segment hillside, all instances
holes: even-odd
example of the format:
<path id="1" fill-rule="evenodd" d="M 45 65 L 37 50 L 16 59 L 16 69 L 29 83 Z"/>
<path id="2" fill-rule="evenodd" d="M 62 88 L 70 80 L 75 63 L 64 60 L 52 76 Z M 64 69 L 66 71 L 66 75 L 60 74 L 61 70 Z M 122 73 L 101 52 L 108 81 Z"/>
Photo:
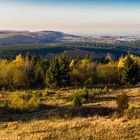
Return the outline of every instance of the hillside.
<path id="1" fill-rule="evenodd" d="M 106 43 L 110 44 L 123 43 L 140 40 L 140 36 L 123 36 L 115 35 L 117 36 L 111 35 L 90 35 L 76 35 L 68 34 L 63 32 L 55 31 L 38 31 L 34 32 L 26 31 L 7 31 L 9 30 L 4 31 L 0 30 L 0 46 L 16 45 L 29 44 L 42 44 L 63 42 L 79 42 L 83 43 L 87 42 L 98 43 Z"/>
<path id="2" fill-rule="evenodd" d="M 42 97 L 42 102 L 47 106 L 41 110 L 20 114 L 14 113 L 10 114 L 6 114 L 0 115 L 0 130 L 1 140 L 5 140 L 5 138 L 9 140 L 19 140 L 17 139 L 24 140 L 26 139 L 31 140 L 67 140 L 65 139 L 72 140 L 87 140 L 85 139 L 92 140 L 139 140 L 140 136 L 140 120 L 139 118 L 140 112 L 136 114 L 138 118 L 134 117 L 130 119 L 126 119 L 127 116 L 120 118 L 115 115 L 116 108 L 116 104 L 115 100 L 117 95 L 121 94 L 123 92 L 128 94 L 130 98 L 129 103 L 130 107 L 136 107 L 140 111 L 140 96 L 139 97 L 140 88 L 128 88 L 130 89 L 124 88 L 126 89 L 119 89 L 115 90 L 111 89 L 108 94 L 98 96 L 94 99 L 80 107 L 72 107 L 70 98 L 73 93 L 77 91 L 76 89 L 58 90 L 53 93 L 45 97 Z M 4 99 L 12 92 L 6 92 Z M 1 94 L 1 99 L 3 97 Z"/>
<path id="3" fill-rule="evenodd" d="M 81 38 L 80 36 L 76 36 L 63 33 L 64 32 L 48 31 L 31 32 L 27 31 L 0 31 L 0 43 L 1 47 L 3 45 L 8 45 L 25 44 L 45 44 L 47 43 L 67 41 L 74 40 Z"/>

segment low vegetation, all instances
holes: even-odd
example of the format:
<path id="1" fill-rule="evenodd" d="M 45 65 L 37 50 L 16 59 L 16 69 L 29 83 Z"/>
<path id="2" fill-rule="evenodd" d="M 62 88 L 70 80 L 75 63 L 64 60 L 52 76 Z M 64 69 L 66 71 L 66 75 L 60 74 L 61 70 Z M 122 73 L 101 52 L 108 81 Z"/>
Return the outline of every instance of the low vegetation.
<path id="1" fill-rule="evenodd" d="M 74 93 L 73 98 L 73 102 L 72 100 L 73 106 L 80 106 L 84 103 L 88 101 L 89 97 L 89 91 L 86 89 L 84 89 L 78 92 L 79 93 Z"/>
<path id="2" fill-rule="evenodd" d="M 85 58 L 78 59 L 76 60 L 67 58 L 65 54 L 59 57 L 55 57 L 49 61 L 43 58 L 37 58 L 27 53 L 25 58 L 21 55 L 19 55 L 13 60 L 4 59 L 0 60 L 0 131 L 1 139 L 4 140 L 5 137 L 11 140 L 15 139 L 33 139 L 37 140 L 52 139 L 89 139 L 106 140 L 110 139 L 119 140 L 139 139 L 140 123 L 140 114 L 139 93 L 140 89 L 135 87 L 139 85 L 140 79 L 139 75 L 140 67 L 140 58 L 136 56 L 129 54 L 126 56 L 122 57 L 118 60 L 114 60 L 111 56 L 107 58 L 107 61 L 103 62 L 94 62 L 88 54 Z"/>
<path id="3" fill-rule="evenodd" d="M 22 92 L 18 91 L 19 92 L 15 92 L 6 96 L 8 97 L 5 100 L 5 98 L 2 100 L 0 105 L 4 112 L 15 112 L 15 111 L 19 112 L 32 111 L 40 108 L 41 104 L 40 98 L 41 94 L 40 96 L 39 93 L 35 93 L 31 91 L 26 91 Z"/>
<path id="4" fill-rule="evenodd" d="M 25 108 L 29 111 L 31 108 L 30 112 L 23 111 L 23 113 L 19 112 L 2 112 L 2 105 L 0 108 L 0 126 L 1 140 L 5 140 L 5 138 L 12 140 L 20 139 L 22 140 L 27 139 L 31 140 L 32 139 L 38 140 L 49 139 L 84 139 L 92 139 L 99 140 L 97 139 L 106 140 L 110 139 L 119 140 L 120 138 L 123 140 L 134 139 L 138 140 L 140 135 L 139 136 L 140 126 L 140 113 L 139 94 L 140 88 L 129 88 L 119 89 L 115 90 L 109 89 L 109 94 L 107 88 L 95 88 L 92 89 L 62 89 L 54 90 L 44 90 L 28 91 L 8 92 L 1 94 L 1 99 L 10 100 L 14 101 L 14 106 L 17 105 L 16 108 L 20 109 L 18 103 L 21 99 L 21 97 L 25 96 L 24 100 L 29 101 L 29 99 L 33 98 L 32 94 L 37 96 L 40 100 L 41 104 L 44 104 L 44 108 L 36 110 L 36 103 L 31 105 L 27 102 L 28 106 L 26 104 Z M 118 113 L 118 106 L 116 102 L 116 98 L 118 101 L 118 96 L 122 97 L 122 93 L 126 93 L 129 98 L 129 105 L 128 109 L 125 108 L 124 114 L 120 116 Z M 82 102 L 82 106 L 77 107 L 73 106 L 73 96 L 78 93 Z M 120 102 L 123 103 L 125 98 L 121 98 Z M 8 102 L 8 107 L 12 103 Z M 34 100 L 35 102 L 38 100 Z"/>
<path id="5" fill-rule="evenodd" d="M 125 110 L 128 109 L 129 105 L 128 103 L 129 101 L 129 97 L 124 93 L 122 94 L 117 96 L 116 102 L 117 104 L 119 113 L 124 113 Z"/>
<path id="6" fill-rule="evenodd" d="M 41 103 L 39 95 L 36 94 L 38 93 L 34 93 L 31 91 L 27 91 L 29 92 L 17 92 L 13 93 L 9 96 L 9 100 L 10 104 L 9 107 L 13 109 L 22 111 L 27 110 L 36 109 L 40 107 Z"/>

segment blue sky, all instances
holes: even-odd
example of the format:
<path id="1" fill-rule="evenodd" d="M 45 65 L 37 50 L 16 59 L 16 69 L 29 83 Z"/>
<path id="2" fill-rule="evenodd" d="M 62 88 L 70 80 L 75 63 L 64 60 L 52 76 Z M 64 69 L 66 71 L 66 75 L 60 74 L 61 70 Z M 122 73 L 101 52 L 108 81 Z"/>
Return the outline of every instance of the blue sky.
<path id="1" fill-rule="evenodd" d="M 66 32 L 70 33 L 81 34 L 111 34 L 109 33 L 118 34 L 131 34 L 140 33 L 140 0 L 0 0 L 0 29 L 5 30 L 30 30 L 34 31 L 39 30 L 57 30 Z"/>
<path id="2" fill-rule="evenodd" d="M 137 5 L 139 3 L 140 5 L 140 1 L 138 0 L 1 0 L 1 2 L 6 3 L 17 3 L 17 4 L 21 3 L 28 4 L 28 3 L 32 4 L 30 3 L 35 4 L 55 4 L 59 5 L 62 4 L 60 5 L 67 4 L 125 4 L 127 5 L 132 4 L 136 5 L 135 4 Z"/>

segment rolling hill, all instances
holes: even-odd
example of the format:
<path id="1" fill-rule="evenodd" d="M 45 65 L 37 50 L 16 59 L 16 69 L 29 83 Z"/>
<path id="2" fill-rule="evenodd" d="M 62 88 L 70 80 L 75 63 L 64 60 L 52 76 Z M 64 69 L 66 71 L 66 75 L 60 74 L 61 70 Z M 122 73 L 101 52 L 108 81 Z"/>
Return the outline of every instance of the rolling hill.
<path id="1" fill-rule="evenodd" d="M 44 57 L 51 58 L 56 55 L 60 55 L 64 52 L 66 52 L 67 56 L 70 58 L 84 57 L 88 54 L 93 58 L 98 60 L 99 59 L 101 60 L 105 58 L 107 54 L 111 54 L 114 58 L 118 58 L 122 55 L 126 55 L 128 52 L 136 55 L 140 56 L 140 41 L 139 36 L 79 36 L 67 34 L 62 32 L 50 31 L 40 31 L 36 32 L 24 31 L 2 31 L 1 29 L 0 34 L 0 58 L 15 58 L 16 55 L 20 54 L 24 55 L 28 52 L 33 55 Z"/>
<path id="2" fill-rule="evenodd" d="M 69 41 L 75 40 L 79 39 L 78 40 L 82 38 L 83 37 L 71 35 L 63 33 L 64 32 L 48 31 L 31 32 L 27 31 L 0 31 L 0 44 L 1 46 L 5 45 L 9 45 L 26 44 L 43 44 L 56 42 Z"/>
<path id="3" fill-rule="evenodd" d="M 117 36 L 119 35 L 114 36 L 110 35 L 100 36 L 93 35 L 87 36 L 89 35 L 81 36 L 68 34 L 63 32 L 53 31 L 39 31 L 35 32 L 25 31 L 17 31 L 11 30 L 13 31 L 7 30 L 0 30 L 0 46 L 20 45 L 33 44 L 44 44 L 51 43 L 68 42 L 82 42 L 102 43 L 106 43 L 113 44 L 117 43 L 128 42 L 140 40 L 140 36 Z"/>

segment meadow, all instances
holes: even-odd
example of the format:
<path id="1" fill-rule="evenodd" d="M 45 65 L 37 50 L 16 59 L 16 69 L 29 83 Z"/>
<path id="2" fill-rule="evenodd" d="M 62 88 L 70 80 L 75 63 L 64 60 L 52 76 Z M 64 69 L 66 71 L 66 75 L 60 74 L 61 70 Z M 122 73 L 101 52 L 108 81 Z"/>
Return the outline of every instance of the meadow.
<path id="1" fill-rule="evenodd" d="M 85 58 L 68 59 L 64 53 L 62 56 L 56 56 L 49 61 L 48 59 L 40 57 L 31 56 L 28 52 L 25 57 L 20 54 L 14 59 L 1 59 L 0 62 L 0 136 L 0 140 L 56 140 L 70 139 L 93 140 L 139 140 L 140 136 L 140 94 L 139 96 L 140 88 L 140 58 L 131 54 L 121 57 L 117 60 L 113 59 L 112 55 L 107 55 L 103 62 L 94 62 L 89 54 Z"/>
<path id="2" fill-rule="evenodd" d="M 34 110 L 26 110 L 22 112 L 16 112 L 18 111 L 13 112 L 5 111 L 0 113 L 0 132 L 1 140 L 49 140 L 53 139 L 59 140 L 72 139 L 79 140 L 77 139 L 86 140 L 84 139 L 91 140 L 139 140 L 140 136 L 140 95 L 139 97 L 140 87 L 135 87 L 133 88 L 109 89 L 106 93 L 102 94 L 101 92 L 97 92 L 99 89 L 89 89 L 91 96 L 93 93 L 94 98 L 85 103 L 81 106 L 74 107 L 72 104 L 72 95 L 82 89 L 69 89 L 49 90 L 49 94 L 43 94 L 41 97 L 41 104 L 44 104 L 40 109 Z M 130 97 L 129 104 L 130 111 L 126 112 L 121 118 L 117 113 L 116 95 L 117 96 L 122 93 L 126 93 Z M 1 99 L 8 99 L 13 92 L 9 92 L 5 91 L 1 96 Z M 44 93 L 44 90 L 32 91 L 35 93 Z M 23 93 L 27 91 L 17 91 Z M 96 95 L 95 95 L 95 91 L 96 91 Z"/>

